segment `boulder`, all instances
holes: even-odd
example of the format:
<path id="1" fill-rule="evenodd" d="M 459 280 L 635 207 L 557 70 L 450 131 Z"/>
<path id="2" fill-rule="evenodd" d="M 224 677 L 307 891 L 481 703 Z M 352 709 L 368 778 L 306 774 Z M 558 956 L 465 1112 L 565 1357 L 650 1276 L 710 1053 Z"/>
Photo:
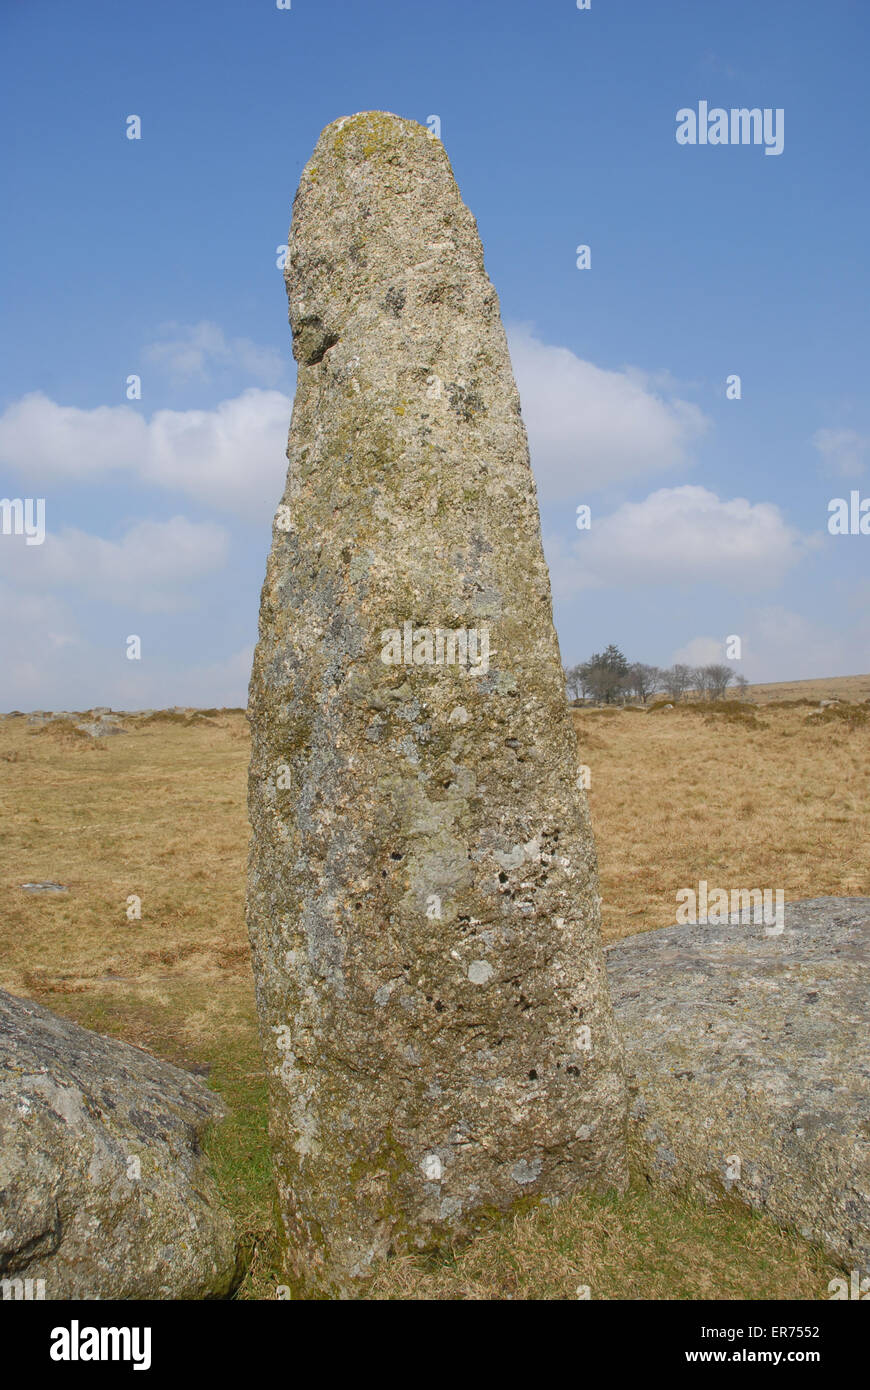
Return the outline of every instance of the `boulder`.
<path id="1" fill-rule="evenodd" d="M 210 1178 L 200 1146 L 205 1127 L 225 1113 L 221 1101 L 199 1079 L 132 1046 L 99 1035 L 60 1018 L 38 1004 L 0 992 L 0 1276 L 15 1293 L 16 1284 L 36 1288 L 41 1280 L 45 1299 L 191 1299 L 228 1296 L 241 1275 L 233 1226 Z"/>
<path id="2" fill-rule="evenodd" d="M 730 1196 L 760 1210 L 823 1246 L 844 1264 L 870 1270 L 870 990 L 870 898 L 823 898 L 785 905 L 784 932 L 767 934 L 763 925 L 682 926 L 650 931 L 623 940 L 606 950 L 608 976 L 625 1045 L 629 1079 L 632 1147 L 650 1181 L 668 1187 L 687 1186 L 710 1197 Z"/>

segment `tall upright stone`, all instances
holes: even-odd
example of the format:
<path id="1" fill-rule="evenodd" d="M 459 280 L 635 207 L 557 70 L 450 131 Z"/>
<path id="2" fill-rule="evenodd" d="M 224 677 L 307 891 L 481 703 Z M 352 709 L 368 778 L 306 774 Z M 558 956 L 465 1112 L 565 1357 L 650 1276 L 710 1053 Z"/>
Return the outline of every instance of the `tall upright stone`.
<path id="1" fill-rule="evenodd" d="M 248 910 L 262 1037 L 271 1089 L 271 1130 L 289 1281 L 297 1291 L 339 1297 L 354 1293 L 389 1251 L 423 1249 L 475 1232 L 485 1211 L 508 1210 L 520 1200 L 625 1184 L 625 1114 L 621 1059 L 600 952 L 596 862 L 564 687 L 527 443 L 495 291 L 486 274 L 475 221 L 460 198 L 443 145 L 418 124 L 384 113 L 363 113 L 328 125 L 303 173 L 295 202 L 286 277 L 298 380 L 288 451 L 290 465 L 267 568 L 250 694 L 253 749 L 248 793 L 252 826 Z"/>

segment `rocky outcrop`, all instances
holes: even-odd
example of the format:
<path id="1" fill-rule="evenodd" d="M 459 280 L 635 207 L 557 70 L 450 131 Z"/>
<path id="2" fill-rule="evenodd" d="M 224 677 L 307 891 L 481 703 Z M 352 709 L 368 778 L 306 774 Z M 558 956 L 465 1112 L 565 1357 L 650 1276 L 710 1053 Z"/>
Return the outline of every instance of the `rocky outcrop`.
<path id="1" fill-rule="evenodd" d="M 233 1227 L 208 1174 L 199 1142 L 207 1125 L 223 1115 L 222 1103 L 195 1077 L 130 1046 L 83 1029 L 36 1004 L 0 992 L 0 1272 L 4 1296 L 15 1297 L 18 1289 L 48 1299 L 183 1299 L 227 1296 L 240 1276 Z"/>
<path id="2" fill-rule="evenodd" d="M 819 1243 L 847 1265 L 870 1271 L 870 989 L 870 898 L 825 898 L 786 905 L 783 932 L 767 934 L 764 925 L 684 926 L 648 932 L 621 941 L 606 952 L 614 1005 L 625 1043 L 630 1092 L 632 1145 L 650 1180 L 667 1187 L 686 1185 L 712 1197 L 730 1194 Z"/>

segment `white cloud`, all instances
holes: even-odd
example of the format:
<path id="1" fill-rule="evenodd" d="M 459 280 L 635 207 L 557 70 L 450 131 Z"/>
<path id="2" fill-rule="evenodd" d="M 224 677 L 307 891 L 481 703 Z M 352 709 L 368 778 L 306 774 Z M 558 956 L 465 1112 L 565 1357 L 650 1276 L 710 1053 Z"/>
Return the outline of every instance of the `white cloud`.
<path id="1" fill-rule="evenodd" d="M 725 654 L 725 644 L 724 639 L 706 636 L 700 636 L 691 640 L 674 653 L 670 664 L 683 664 L 693 667 L 717 664 L 732 664 Z M 734 670 L 740 670 L 735 665 Z"/>
<path id="2" fill-rule="evenodd" d="M 166 370 L 173 380 L 182 384 L 194 379 L 204 382 L 213 380 L 216 375 L 228 372 L 239 373 L 267 386 L 277 386 L 287 370 L 291 359 L 274 348 L 259 346 L 249 339 L 243 337 L 228 339 L 218 324 L 202 321 L 194 325 L 185 326 L 174 322 L 161 325 L 161 331 L 170 335 L 144 348 L 144 359 Z"/>
<path id="3" fill-rule="evenodd" d="M 282 493 L 287 468 L 286 449 L 292 401 L 280 392 L 251 389 L 209 411 L 158 411 L 151 420 L 147 461 L 143 473 L 146 479 L 167 488 L 178 488 L 199 500 L 248 517 L 261 518 L 272 516 Z"/>
<path id="4" fill-rule="evenodd" d="M 187 494 L 196 500 L 251 519 L 264 520 L 273 514 L 282 491 L 287 466 L 285 453 L 292 403 L 282 392 L 252 388 L 210 410 L 158 410 L 148 422 L 130 406 L 101 407 L 91 410 L 60 406 L 39 392 L 11 405 L 0 418 L 0 462 L 26 480 L 28 493 L 42 493 L 52 482 L 88 481 L 113 472 Z"/>
<path id="5" fill-rule="evenodd" d="M 10 405 L 0 418 L 0 463 L 18 472 L 35 490 L 52 480 L 68 478 L 83 481 L 113 471 L 138 471 L 147 455 L 148 427 L 143 417 L 130 406 L 100 407 L 90 410 L 58 405 L 40 392 L 35 392 Z"/>
<path id="6" fill-rule="evenodd" d="M 546 548 L 556 593 L 561 597 L 584 588 L 677 585 L 716 583 L 727 589 L 757 589 L 777 585 L 811 544 L 784 521 L 778 507 L 770 503 L 751 503 L 742 497 L 723 501 L 716 494 L 700 486 L 687 485 L 655 491 L 640 503 L 626 503 L 609 515 L 598 519 L 593 508 L 591 530 L 580 532 L 572 545 L 549 537 Z"/>
<path id="7" fill-rule="evenodd" d="M 590 492 L 688 464 L 691 445 L 709 426 L 700 408 L 671 394 L 668 374 L 649 374 L 632 367 L 622 371 L 606 370 L 581 359 L 566 348 L 546 345 L 525 324 L 509 328 L 509 344 L 530 443 L 531 458 L 541 500 L 587 499 Z"/>
<path id="8" fill-rule="evenodd" d="M 825 468 L 830 472 L 843 477 L 858 477 L 866 471 L 866 460 L 870 452 L 870 437 L 849 429 L 820 429 L 814 434 L 812 442 L 822 458 Z"/>
<path id="9" fill-rule="evenodd" d="M 184 586 L 224 566 L 229 552 L 229 537 L 224 529 L 212 523 L 194 523 L 179 515 L 166 522 L 143 521 L 132 527 L 119 541 L 111 541 L 69 527 L 56 534 L 48 533 L 42 546 L 28 547 L 16 538 L 6 538 L 0 548 L 0 576 L 17 584 L 19 589 L 77 591 L 90 597 L 150 612 L 175 610 L 189 605 Z"/>

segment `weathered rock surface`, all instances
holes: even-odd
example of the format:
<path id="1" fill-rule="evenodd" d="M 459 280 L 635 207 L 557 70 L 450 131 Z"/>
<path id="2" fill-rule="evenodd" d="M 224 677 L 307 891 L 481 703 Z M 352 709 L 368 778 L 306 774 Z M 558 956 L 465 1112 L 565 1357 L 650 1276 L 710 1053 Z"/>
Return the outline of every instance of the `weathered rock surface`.
<path id="1" fill-rule="evenodd" d="M 248 911 L 263 1042 L 271 1084 L 272 1136 L 291 1283 L 344 1296 L 393 1248 L 426 1248 L 475 1230 L 483 1211 L 625 1180 L 624 1087 L 600 949 L 595 857 L 565 695 L 526 437 L 494 289 L 486 276 L 476 224 L 461 200 L 443 146 L 414 122 L 367 112 L 329 125 L 303 173 L 294 208 L 286 278 L 298 371 L 286 490 L 276 518 L 250 693 L 253 745 L 249 798 L 252 827 Z"/>
<path id="2" fill-rule="evenodd" d="M 45 1299 L 173 1299 L 217 1297 L 228 1295 L 238 1278 L 236 1244 L 232 1224 L 206 1171 L 199 1141 L 207 1124 L 223 1115 L 221 1100 L 196 1078 L 133 1047 L 78 1027 L 36 1004 L 0 991 L 0 1279 L 43 1281 Z"/>
<path id="3" fill-rule="evenodd" d="M 79 731 L 87 734 L 94 738 L 100 738 L 123 734 L 128 731 L 119 726 L 115 716 L 109 716 L 89 721 L 76 723 L 75 728 Z"/>
<path id="4" fill-rule="evenodd" d="M 605 953 L 614 1006 L 625 1044 L 631 1100 L 632 1142 L 650 1179 L 669 1188 L 684 1184 L 715 1197 L 727 1192 L 818 1242 L 847 1264 L 870 1271 L 870 898 L 824 898 L 786 905 L 783 934 L 766 936 L 762 926 L 682 926 L 640 934 L 619 942 Z"/>

